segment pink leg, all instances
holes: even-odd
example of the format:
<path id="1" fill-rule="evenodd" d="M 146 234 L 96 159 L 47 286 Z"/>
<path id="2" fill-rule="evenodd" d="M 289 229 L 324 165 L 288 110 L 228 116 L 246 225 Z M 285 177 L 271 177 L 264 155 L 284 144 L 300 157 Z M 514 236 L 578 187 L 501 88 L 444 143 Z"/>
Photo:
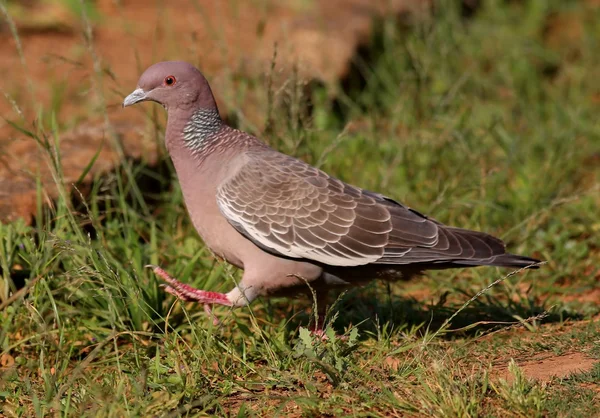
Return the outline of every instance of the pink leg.
<path id="1" fill-rule="evenodd" d="M 165 291 L 178 297 L 186 301 L 194 301 L 205 304 L 218 304 L 228 306 L 232 306 L 232 302 L 228 299 L 226 294 L 196 289 L 186 284 L 179 281 L 172 277 L 161 268 L 153 265 L 146 266 L 153 270 L 153 272 L 168 284 L 164 285 Z"/>

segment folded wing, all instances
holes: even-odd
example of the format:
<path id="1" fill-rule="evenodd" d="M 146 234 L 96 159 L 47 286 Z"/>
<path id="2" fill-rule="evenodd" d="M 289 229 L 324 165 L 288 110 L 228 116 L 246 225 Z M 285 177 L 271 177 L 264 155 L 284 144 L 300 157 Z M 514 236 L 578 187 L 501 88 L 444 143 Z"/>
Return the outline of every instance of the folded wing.
<path id="1" fill-rule="evenodd" d="M 263 149 L 259 156 L 249 152 L 249 160 L 236 174 L 218 189 L 217 200 L 221 212 L 237 230 L 260 247 L 274 254 L 292 258 L 305 259 L 334 266 L 357 266 L 371 263 L 384 264 L 440 263 L 457 260 L 483 264 L 506 252 L 502 241 L 483 233 L 447 227 L 382 195 L 351 186 L 301 161 L 277 152 Z"/>

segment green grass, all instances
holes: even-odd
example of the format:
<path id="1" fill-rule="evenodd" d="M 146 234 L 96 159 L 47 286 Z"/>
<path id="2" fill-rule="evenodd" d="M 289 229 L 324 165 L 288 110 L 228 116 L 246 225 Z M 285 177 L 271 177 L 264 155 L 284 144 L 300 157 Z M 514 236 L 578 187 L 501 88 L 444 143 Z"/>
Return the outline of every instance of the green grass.
<path id="1" fill-rule="evenodd" d="M 205 289 L 228 291 L 240 273 L 215 259 L 202 244 L 189 221 L 172 167 L 166 157 L 157 168 L 129 160 L 113 173 L 97 178 L 84 196 L 63 186 L 52 209 L 40 203 L 33 227 L 20 222 L 0 226 L 0 357 L 8 367 L 0 368 L 0 413 L 9 416 L 160 416 L 164 415 L 275 416 L 593 416 L 599 407 L 600 368 L 547 382 L 529 381 L 517 366 L 510 364 L 511 381 L 497 377 L 513 357 L 518 363 L 536 356 L 580 352 L 599 360 L 598 300 L 580 297 L 597 289 L 600 270 L 600 171 L 597 164 L 600 153 L 600 78 L 596 75 L 600 64 L 600 11 L 576 2 L 487 2 L 471 20 L 461 18 L 453 2 L 441 3 L 434 18 L 402 30 L 392 20 L 380 22 L 367 56 L 357 57 L 349 84 L 332 96 L 320 85 L 306 93 L 291 74 L 287 90 L 272 97 L 265 92 L 266 81 L 238 78 L 223 95 L 232 109 L 247 93 L 255 93 L 270 116 L 266 136 L 244 119 L 244 108 L 229 114 L 245 129 L 253 130 L 276 148 L 318 165 L 344 180 L 389 195 L 447 224 L 487 231 L 505 239 L 511 252 L 536 256 L 549 262 L 540 269 L 510 276 L 465 307 L 469 298 L 509 272 L 491 268 L 434 272 L 408 283 L 377 283 L 343 294 L 331 316 L 335 332 L 348 335 L 346 340 L 316 341 L 307 332 L 309 300 L 258 300 L 251 307 L 235 311 L 215 308 L 222 324 L 215 327 L 197 304 L 183 304 L 164 294 L 145 264 L 159 264 L 182 280 Z M 12 121 L 48 152 L 57 184 L 61 184 L 61 162 L 54 152 L 62 128 L 72 121 L 55 119 L 55 108 L 42 109 L 39 124 Z M 558 13 L 574 13 L 584 28 L 578 43 L 556 46 L 546 41 L 548 18 Z M 162 119 L 147 121 L 162 134 Z M 25 284 L 18 298 L 7 299 Z"/>

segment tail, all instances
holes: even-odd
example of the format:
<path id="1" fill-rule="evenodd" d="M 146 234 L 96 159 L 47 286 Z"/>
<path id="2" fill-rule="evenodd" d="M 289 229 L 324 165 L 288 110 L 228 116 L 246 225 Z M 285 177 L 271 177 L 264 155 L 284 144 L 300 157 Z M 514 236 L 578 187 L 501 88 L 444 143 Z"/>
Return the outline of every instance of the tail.
<path id="1" fill-rule="evenodd" d="M 446 227 L 445 232 L 452 234 L 460 240 L 466 243 L 465 248 L 471 247 L 475 253 L 469 257 L 461 258 L 460 256 L 450 260 L 438 260 L 446 266 L 441 268 L 456 267 L 481 266 L 491 266 L 515 268 L 521 268 L 530 266 L 541 262 L 534 258 L 508 253 L 506 252 L 504 242 L 498 238 L 482 232 L 450 227 Z M 538 268 L 538 266 L 533 266 L 530 268 Z"/>
<path id="2" fill-rule="evenodd" d="M 454 246 L 448 246 L 447 251 L 451 250 L 454 254 L 446 255 L 436 248 L 414 250 L 409 254 L 420 253 L 422 262 L 416 261 L 427 269 L 440 269 L 483 266 L 491 266 L 515 268 L 522 268 L 530 266 L 533 270 L 538 268 L 537 264 L 540 260 L 530 257 L 507 253 L 503 241 L 486 233 L 458 228 L 447 227 L 439 231 L 442 235 L 453 238 Z"/>
<path id="3" fill-rule="evenodd" d="M 456 267 L 463 266 L 486 266 L 509 267 L 521 268 L 530 266 L 534 264 L 540 263 L 540 260 L 533 258 L 509 253 L 505 253 L 500 255 L 492 257 L 488 259 L 453 260 L 452 263 L 456 265 Z M 536 265 L 530 268 L 534 269 L 540 268 Z"/>

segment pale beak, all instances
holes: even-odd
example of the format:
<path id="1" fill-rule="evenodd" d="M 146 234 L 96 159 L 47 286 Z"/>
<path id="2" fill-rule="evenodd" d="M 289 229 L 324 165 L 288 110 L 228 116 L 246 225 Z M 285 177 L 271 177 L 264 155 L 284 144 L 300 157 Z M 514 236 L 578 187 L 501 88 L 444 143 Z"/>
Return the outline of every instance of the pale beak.
<path id="1" fill-rule="evenodd" d="M 139 88 L 135 90 L 124 99 L 123 103 L 123 107 L 125 107 L 130 106 L 142 101 L 146 100 L 146 94 L 143 89 Z"/>

